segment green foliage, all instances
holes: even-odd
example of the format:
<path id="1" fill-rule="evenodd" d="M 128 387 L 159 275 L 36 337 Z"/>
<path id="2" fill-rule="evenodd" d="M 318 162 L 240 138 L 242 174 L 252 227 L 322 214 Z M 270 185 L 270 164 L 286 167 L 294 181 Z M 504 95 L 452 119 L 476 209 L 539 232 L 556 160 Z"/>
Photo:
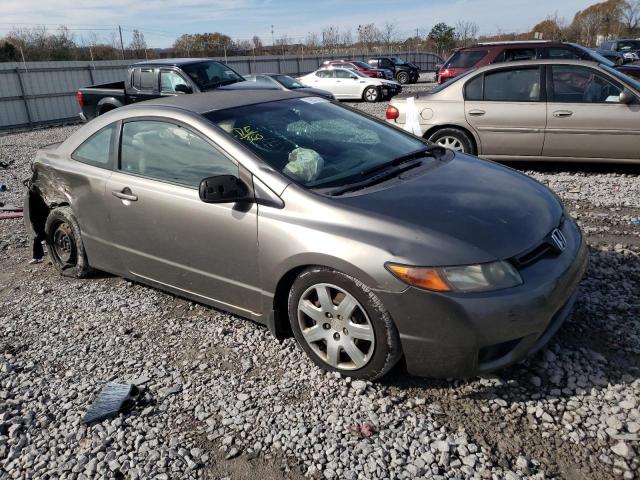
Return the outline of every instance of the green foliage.
<path id="1" fill-rule="evenodd" d="M 430 40 L 435 44 L 438 49 L 439 53 L 443 52 L 449 49 L 454 45 L 455 41 L 455 28 L 450 26 L 443 22 L 440 22 L 433 27 L 428 36 L 429 40 Z"/>

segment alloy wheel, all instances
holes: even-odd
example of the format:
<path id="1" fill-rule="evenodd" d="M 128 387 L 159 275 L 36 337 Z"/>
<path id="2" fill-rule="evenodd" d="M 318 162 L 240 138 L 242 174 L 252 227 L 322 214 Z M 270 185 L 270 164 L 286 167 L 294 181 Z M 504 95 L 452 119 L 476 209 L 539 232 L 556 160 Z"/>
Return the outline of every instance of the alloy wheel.
<path id="1" fill-rule="evenodd" d="M 302 295 L 298 303 L 298 311 L 297 318 L 302 336 L 309 346 L 323 362 L 332 367 L 344 370 L 355 370 L 364 367 L 372 358 L 375 347 L 375 337 L 372 323 L 361 304 L 349 293 L 337 286 L 325 283 L 321 283 L 310 286 Z"/>
<path id="2" fill-rule="evenodd" d="M 371 102 L 375 102 L 377 100 L 378 96 L 378 91 L 374 88 L 369 88 L 365 93 L 365 97 L 367 101 Z"/>
<path id="3" fill-rule="evenodd" d="M 446 136 L 438 139 L 437 144 L 451 150 L 464 153 L 464 147 L 462 143 L 458 138 L 450 136 Z"/>

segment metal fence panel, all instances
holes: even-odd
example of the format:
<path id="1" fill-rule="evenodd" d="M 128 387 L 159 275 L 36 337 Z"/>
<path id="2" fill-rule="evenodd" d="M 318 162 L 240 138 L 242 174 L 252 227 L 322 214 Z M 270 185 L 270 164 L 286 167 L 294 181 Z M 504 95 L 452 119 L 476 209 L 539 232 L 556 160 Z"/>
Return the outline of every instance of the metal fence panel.
<path id="1" fill-rule="evenodd" d="M 79 109 L 75 99 L 75 94 L 78 89 L 85 86 L 115 82 L 124 80 L 129 64 L 135 63 L 135 59 L 91 62 L 79 61 L 8 63 L 0 63 L 0 130 L 8 130 L 25 127 L 59 123 L 77 120 Z M 349 55 L 273 56 L 215 58 L 226 63 L 240 74 L 259 73 L 283 73 L 298 76 L 314 71 L 327 59 L 354 59 L 366 61 L 371 55 L 359 53 Z M 424 71 L 435 71 L 435 65 L 443 60 L 435 54 L 422 52 L 404 52 L 396 55 L 414 62 Z"/>

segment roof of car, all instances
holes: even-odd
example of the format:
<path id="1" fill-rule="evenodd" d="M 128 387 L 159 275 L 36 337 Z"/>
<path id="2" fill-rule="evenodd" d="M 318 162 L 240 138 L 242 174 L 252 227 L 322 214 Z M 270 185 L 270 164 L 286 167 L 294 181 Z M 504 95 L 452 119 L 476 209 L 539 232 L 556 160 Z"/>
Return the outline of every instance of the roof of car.
<path id="1" fill-rule="evenodd" d="M 474 69 L 475 72 L 479 72 L 503 69 L 507 68 L 524 66 L 522 67 L 541 65 L 564 65 L 562 64 L 571 65 L 576 65 L 592 67 L 599 64 L 596 62 L 584 60 L 562 59 L 540 59 L 536 60 L 524 60 L 501 63 L 496 63 L 483 66 Z"/>
<path id="2" fill-rule="evenodd" d="M 524 46 L 547 45 L 559 45 L 566 44 L 566 42 L 559 41 L 555 40 L 526 40 L 522 41 L 508 41 L 486 42 L 480 42 L 475 44 L 468 47 L 463 47 L 458 49 L 457 51 L 461 51 L 470 50 L 489 47 L 514 46 Z"/>
<path id="3" fill-rule="evenodd" d="M 274 101 L 305 97 L 309 97 L 308 93 L 269 89 L 251 90 L 219 90 L 209 92 L 185 95 L 180 95 L 150 100 L 124 108 L 130 108 L 140 104 L 140 107 L 159 106 L 166 106 L 179 108 L 200 114 L 221 110 Z"/>
<path id="4" fill-rule="evenodd" d="M 137 62 L 133 64 L 138 66 L 143 65 L 166 65 L 177 66 L 190 64 L 197 63 L 205 61 L 219 61 L 212 58 L 167 58 L 165 59 L 158 59 L 148 60 Z"/>

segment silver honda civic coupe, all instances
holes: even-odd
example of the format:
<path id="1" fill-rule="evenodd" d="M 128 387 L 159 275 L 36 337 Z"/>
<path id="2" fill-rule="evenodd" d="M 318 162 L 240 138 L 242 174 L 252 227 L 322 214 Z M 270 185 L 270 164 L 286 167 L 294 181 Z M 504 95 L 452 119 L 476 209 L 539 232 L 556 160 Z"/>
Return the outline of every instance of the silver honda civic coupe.
<path id="1" fill-rule="evenodd" d="M 38 151 L 25 202 L 25 219 L 31 236 L 34 258 L 44 256 L 43 241 L 54 265 L 64 276 L 85 277 L 94 269 L 118 275 L 263 323 L 279 338 L 292 333 L 303 350 L 322 368 L 355 378 L 374 379 L 383 376 L 402 358 L 409 374 L 437 377 L 467 377 L 509 365 L 540 349 L 555 333 L 572 310 L 588 258 L 582 234 L 557 197 L 543 185 L 511 169 L 428 143 L 396 128 L 328 100 L 296 92 L 260 90 L 188 95 L 146 102 L 114 110 L 86 124 L 65 141 Z"/>

